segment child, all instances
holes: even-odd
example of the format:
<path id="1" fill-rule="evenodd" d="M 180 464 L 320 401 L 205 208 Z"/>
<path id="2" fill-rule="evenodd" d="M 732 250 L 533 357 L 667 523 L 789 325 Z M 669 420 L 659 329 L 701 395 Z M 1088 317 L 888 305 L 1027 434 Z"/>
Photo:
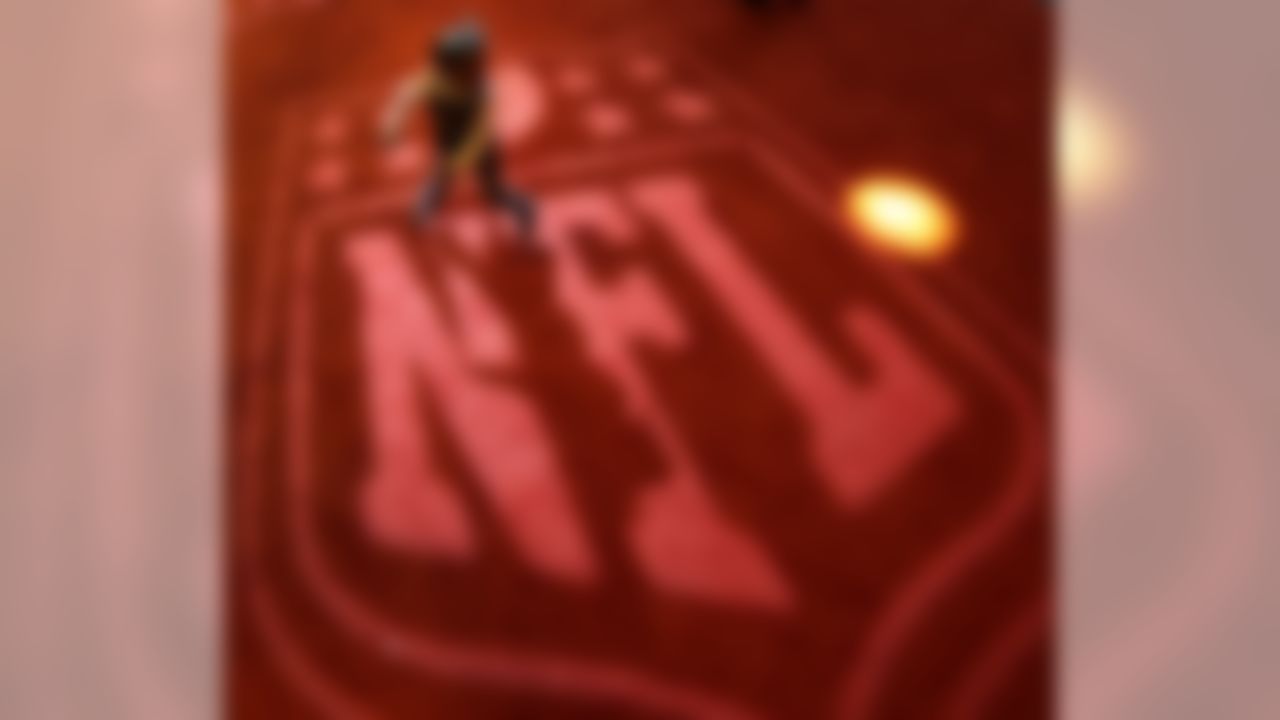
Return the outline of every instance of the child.
<path id="1" fill-rule="evenodd" d="M 391 98 L 382 119 L 381 129 L 384 141 L 390 144 L 398 140 L 408 111 L 415 106 L 424 107 L 432 124 L 438 161 L 417 202 L 414 217 L 424 226 L 437 210 L 448 194 L 453 178 L 462 173 L 476 171 L 487 200 L 508 210 L 514 219 L 522 241 L 532 247 L 536 211 L 530 200 L 504 183 L 500 150 L 493 133 L 490 102 L 486 80 L 486 51 L 483 31 L 478 24 L 469 21 L 457 24 L 445 30 L 429 50 L 425 67 L 404 80 Z"/>

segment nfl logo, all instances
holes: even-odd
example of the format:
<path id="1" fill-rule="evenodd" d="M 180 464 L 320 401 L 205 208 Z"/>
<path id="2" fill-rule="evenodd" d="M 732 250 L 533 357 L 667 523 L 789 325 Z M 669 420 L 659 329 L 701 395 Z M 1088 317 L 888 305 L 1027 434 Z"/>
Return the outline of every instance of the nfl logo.
<path id="1" fill-rule="evenodd" d="M 267 241 L 277 248 L 254 307 L 256 367 L 245 394 L 240 481 L 236 489 L 237 613 L 246 630 L 235 659 L 279 678 L 281 712 L 300 705 L 333 717 L 516 717 L 860 718 L 937 716 L 939 703 L 957 717 L 986 717 L 1043 626 L 1045 575 L 1036 527 L 1047 486 L 1041 404 L 1027 362 L 1015 359 L 997 319 L 977 316 L 946 281 L 908 271 L 858 245 L 835 211 L 840 179 L 796 137 L 748 103 L 724 80 L 686 59 L 642 49 L 617 48 L 591 56 L 547 59 L 507 69 L 501 77 L 499 126 L 513 150 L 509 171 L 540 201 L 540 258 L 513 252 L 510 227 L 463 197 L 426 230 L 407 219 L 426 153 L 413 143 L 383 155 L 368 142 L 380 97 L 367 91 L 321 98 L 293 109 L 280 135 L 299 139 L 282 160 L 280 197 Z"/>

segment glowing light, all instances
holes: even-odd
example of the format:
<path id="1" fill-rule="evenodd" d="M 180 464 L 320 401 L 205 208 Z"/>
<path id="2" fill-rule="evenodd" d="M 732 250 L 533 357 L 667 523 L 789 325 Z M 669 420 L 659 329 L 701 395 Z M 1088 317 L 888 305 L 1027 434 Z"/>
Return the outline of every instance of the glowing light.
<path id="1" fill-rule="evenodd" d="M 845 209 L 849 221 L 860 234 L 881 248 L 917 259 L 937 258 L 947 253 L 955 243 L 958 232 L 958 223 L 954 212 L 943 197 L 923 183 L 908 178 L 895 176 L 876 176 L 862 179 L 851 185 L 846 194 Z"/>
<path id="2" fill-rule="evenodd" d="M 1118 128 L 1113 118 L 1094 96 L 1076 87 L 1067 87 L 1058 103 L 1058 123 L 1055 146 L 1058 179 L 1065 201 L 1076 206 L 1091 204 L 1114 191 L 1123 174 L 1124 166 L 1123 145 Z"/>

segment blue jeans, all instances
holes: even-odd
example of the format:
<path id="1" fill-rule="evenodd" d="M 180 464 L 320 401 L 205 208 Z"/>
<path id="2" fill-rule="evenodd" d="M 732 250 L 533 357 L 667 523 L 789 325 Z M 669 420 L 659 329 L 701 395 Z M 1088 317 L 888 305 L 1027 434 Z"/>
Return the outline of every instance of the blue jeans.
<path id="1" fill-rule="evenodd" d="M 510 213 L 515 221 L 522 239 L 530 242 L 533 238 L 536 213 L 535 206 L 528 198 L 505 183 L 502 170 L 502 160 L 497 148 L 488 148 L 480 158 L 476 168 L 483 193 L 488 201 Z M 426 225 L 447 198 L 452 184 L 452 174 L 446 163 L 441 162 L 423 187 L 416 206 L 415 217 L 420 225 Z M 447 157 L 452 154 L 452 148 L 441 148 L 440 157 Z"/>

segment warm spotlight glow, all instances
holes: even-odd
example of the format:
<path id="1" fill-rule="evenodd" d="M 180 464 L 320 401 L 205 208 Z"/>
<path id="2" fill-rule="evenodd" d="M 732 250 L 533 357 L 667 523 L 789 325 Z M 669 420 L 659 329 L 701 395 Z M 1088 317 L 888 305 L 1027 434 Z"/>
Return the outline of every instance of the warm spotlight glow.
<path id="1" fill-rule="evenodd" d="M 954 244 L 959 229 L 954 213 L 944 198 L 924 184 L 907 178 L 892 176 L 867 177 L 852 184 L 846 194 L 845 208 L 848 219 L 859 234 L 883 249 L 918 259 L 936 258 L 944 255 Z"/>
<path id="2" fill-rule="evenodd" d="M 1064 199 L 1072 205 L 1090 204 L 1114 190 L 1122 170 L 1122 148 L 1117 127 L 1112 117 L 1094 96 L 1075 87 L 1067 87 L 1059 101 L 1056 147 L 1057 172 Z"/>

